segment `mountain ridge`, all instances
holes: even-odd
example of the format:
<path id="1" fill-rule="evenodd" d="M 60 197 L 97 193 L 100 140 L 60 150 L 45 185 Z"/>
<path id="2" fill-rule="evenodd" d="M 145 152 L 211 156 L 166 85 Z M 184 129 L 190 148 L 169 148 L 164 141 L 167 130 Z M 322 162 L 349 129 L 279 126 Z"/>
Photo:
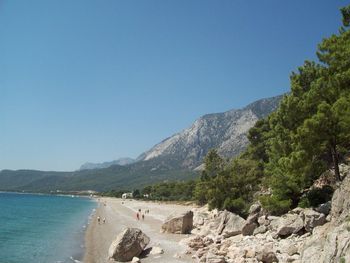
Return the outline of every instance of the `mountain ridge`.
<path id="1" fill-rule="evenodd" d="M 144 161 L 159 157 L 180 160 L 180 167 L 194 169 L 201 164 L 206 153 L 212 148 L 217 148 L 219 153 L 225 157 L 232 157 L 243 151 L 248 143 L 247 134 L 248 130 L 254 125 L 257 120 L 263 118 L 276 109 L 283 95 L 261 99 L 249 104 L 241 109 L 233 109 L 224 112 L 207 114 L 200 117 L 189 127 L 165 139 L 140 155 L 136 160 L 139 161 Z"/>

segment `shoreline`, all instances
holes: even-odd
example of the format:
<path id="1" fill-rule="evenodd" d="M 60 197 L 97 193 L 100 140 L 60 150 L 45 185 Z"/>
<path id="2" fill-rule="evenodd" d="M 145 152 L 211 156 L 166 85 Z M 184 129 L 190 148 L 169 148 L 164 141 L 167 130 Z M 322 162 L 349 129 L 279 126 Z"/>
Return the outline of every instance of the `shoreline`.
<path id="1" fill-rule="evenodd" d="M 158 255 L 147 255 L 141 258 L 142 263 L 165 262 L 171 263 L 186 262 L 191 262 L 190 257 L 182 255 L 186 248 L 185 246 L 179 244 L 179 241 L 188 235 L 170 234 L 160 233 L 160 228 L 164 219 L 173 212 L 177 212 L 189 210 L 193 207 L 184 205 L 157 203 L 148 201 L 130 200 L 125 200 L 117 198 L 107 197 L 94 197 L 97 202 L 97 207 L 95 213 L 91 215 L 91 220 L 85 232 L 85 237 L 84 256 L 82 260 L 85 263 L 98 263 L 115 262 L 112 260 L 108 260 L 108 250 L 110 245 L 115 239 L 119 233 L 123 231 L 126 227 L 133 227 L 140 228 L 145 234 L 149 236 L 151 241 L 147 247 L 158 246 L 164 249 L 164 254 Z M 150 210 L 150 213 L 145 215 L 145 220 L 137 220 L 135 215 L 138 209 L 146 210 Z M 106 218 L 106 224 L 96 222 L 98 215 L 101 219 Z M 173 257 L 177 254 L 181 254 L 181 258 Z"/>
<path id="2" fill-rule="evenodd" d="M 50 193 L 32 192 L 26 192 L 18 191 L 20 192 L 12 191 L 5 191 L 1 190 L 0 193 L 11 194 L 31 195 L 46 196 L 57 196 L 68 197 L 77 198 L 75 197 L 82 198 L 87 198 L 92 199 L 99 198 L 98 196 L 85 194 L 76 194 L 70 193 L 72 194 L 56 193 Z"/>

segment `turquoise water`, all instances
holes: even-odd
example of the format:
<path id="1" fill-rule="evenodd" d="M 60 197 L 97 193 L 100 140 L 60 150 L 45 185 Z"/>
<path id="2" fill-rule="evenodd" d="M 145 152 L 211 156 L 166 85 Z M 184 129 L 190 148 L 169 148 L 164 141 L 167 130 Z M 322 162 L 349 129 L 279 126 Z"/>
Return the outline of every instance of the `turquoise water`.
<path id="1" fill-rule="evenodd" d="M 63 196 L 37 195 L 6 193 L 0 193 L 0 263 L 36 263 L 73 262 L 82 258 L 83 253 L 84 233 L 90 215 L 96 206 L 95 202 L 87 198 L 75 198 Z"/>

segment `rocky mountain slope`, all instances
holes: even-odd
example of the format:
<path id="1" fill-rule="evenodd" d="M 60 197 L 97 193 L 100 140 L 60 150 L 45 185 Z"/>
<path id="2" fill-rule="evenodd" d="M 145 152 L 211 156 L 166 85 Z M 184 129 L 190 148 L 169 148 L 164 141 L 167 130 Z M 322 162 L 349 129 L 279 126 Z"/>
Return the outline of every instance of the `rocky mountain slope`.
<path id="1" fill-rule="evenodd" d="M 205 115 L 194 122 L 192 126 L 164 140 L 139 156 L 137 161 L 144 161 L 158 158 L 163 160 L 168 159 L 178 163 L 180 167 L 191 168 L 195 168 L 201 164 L 204 157 L 210 149 L 214 148 L 218 149 L 219 154 L 225 157 L 232 157 L 240 153 L 246 148 L 248 141 L 246 136 L 249 129 L 254 125 L 257 120 L 266 116 L 277 108 L 282 96 L 271 97 L 273 98 L 262 99 L 252 103 L 242 109 L 232 110 L 225 112 Z"/>
<path id="2" fill-rule="evenodd" d="M 93 163 L 87 162 L 81 166 L 79 170 L 99 169 L 105 168 L 107 168 L 113 165 L 119 165 L 124 166 L 122 165 L 127 165 L 131 164 L 135 162 L 135 160 L 131 158 L 126 157 L 124 158 L 120 158 L 116 160 L 108 162 L 98 163 Z"/>

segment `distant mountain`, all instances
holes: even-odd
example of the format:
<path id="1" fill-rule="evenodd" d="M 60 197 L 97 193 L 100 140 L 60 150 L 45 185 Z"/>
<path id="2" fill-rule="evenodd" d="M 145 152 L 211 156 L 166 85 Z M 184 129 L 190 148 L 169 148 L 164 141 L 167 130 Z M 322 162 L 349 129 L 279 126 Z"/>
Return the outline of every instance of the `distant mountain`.
<path id="1" fill-rule="evenodd" d="M 113 161 L 100 163 L 92 163 L 88 162 L 82 165 L 81 166 L 79 170 L 83 170 L 98 169 L 107 168 L 113 165 L 120 165 L 122 166 L 131 164 L 135 162 L 135 160 L 131 158 L 125 157 L 127 158 L 121 158 Z"/>
<path id="2" fill-rule="evenodd" d="M 254 125 L 257 120 L 265 117 L 277 108 L 282 97 L 282 95 L 270 98 L 262 99 L 252 103 L 242 109 L 235 109 L 225 112 L 205 115 L 194 122 L 192 126 L 164 140 L 139 156 L 136 161 L 145 161 L 153 159 L 161 159 L 162 161 L 175 163 L 180 167 L 192 169 L 202 164 L 204 157 L 211 148 L 216 148 L 221 155 L 225 157 L 232 157 L 240 153 L 246 148 L 248 141 L 246 136 L 249 129 Z"/>

